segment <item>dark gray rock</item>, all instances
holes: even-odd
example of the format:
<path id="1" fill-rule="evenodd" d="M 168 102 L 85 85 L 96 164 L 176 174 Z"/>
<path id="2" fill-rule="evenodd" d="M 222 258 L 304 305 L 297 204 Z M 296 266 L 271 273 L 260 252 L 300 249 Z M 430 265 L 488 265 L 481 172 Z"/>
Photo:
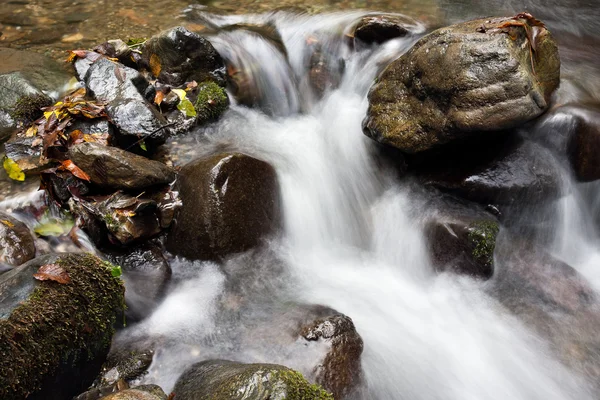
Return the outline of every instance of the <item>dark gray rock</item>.
<path id="1" fill-rule="evenodd" d="M 0 212 L 0 263 L 15 266 L 20 265 L 34 258 L 36 253 L 34 239 L 28 227 L 22 222 L 4 212 Z"/>
<path id="2" fill-rule="evenodd" d="M 53 254 L 34 259 L 0 276 L 0 398 L 10 400 L 24 398 L 58 400 L 70 398 L 86 389 L 97 375 L 108 352 L 113 333 L 113 325 L 121 311 L 123 302 L 123 287 L 120 279 L 113 277 L 110 269 L 98 258 L 89 254 Z M 33 276 L 41 266 L 55 264 L 69 279 L 68 284 L 50 280 L 36 280 Z"/>
<path id="3" fill-rule="evenodd" d="M 35 137 L 14 136 L 4 144 L 5 152 L 6 156 L 15 162 L 26 175 L 31 175 L 36 174 L 56 163 L 43 156 L 43 142 Z"/>
<path id="4" fill-rule="evenodd" d="M 142 49 L 142 62 L 159 81 L 175 86 L 179 86 L 186 82 L 194 80 L 199 83 L 208 80 L 212 80 L 223 86 L 225 85 L 225 66 L 221 57 L 208 40 L 180 26 L 163 32 L 146 41 Z"/>
<path id="5" fill-rule="evenodd" d="M 461 23 L 437 30 L 421 39 L 405 54 L 390 64 L 379 77 L 369 94 L 369 108 L 363 124 L 364 133 L 378 142 L 392 146 L 408 153 L 417 153 L 466 136 L 484 136 L 492 132 L 516 127 L 540 115 L 547 109 L 550 96 L 559 84 L 560 64 L 557 47 L 549 31 L 524 18 L 490 18 Z M 527 31 L 533 32 L 533 51 L 528 40 Z M 529 23 L 528 28 L 513 25 Z"/>
<path id="6" fill-rule="evenodd" d="M 183 167 L 180 173 L 180 192 L 183 205 L 175 223 L 168 236 L 167 249 L 174 254 L 193 259 L 216 259 L 230 254 L 247 250 L 260 244 L 264 237 L 272 233 L 279 227 L 281 215 L 279 187 L 275 170 L 268 163 L 240 153 L 222 153 L 202 158 L 192 162 Z"/>
<path id="7" fill-rule="evenodd" d="M 210 360 L 195 364 L 183 373 L 174 387 L 175 400 L 196 400 L 200 399 L 223 400 L 264 400 L 303 399 L 326 400 L 334 398 L 318 386 L 312 385 L 297 372 L 280 365 L 270 364 L 245 364 L 222 360 Z"/>
<path id="8" fill-rule="evenodd" d="M 105 146 L 94 143 L 81 143 L 70 147 L 69 152 L 69 158 L 80 168 L 90 176 L 91 182 L 104 188 L 131 190 L 137 190 L 171 183 L 175 178 L 175 174 L 172 169 L 163 164 L 115 147 Z"/>
<path id="9" fill-rule="evenodd" d="M 414 21 L 400 15 L 385 14 L 379 15 L 371 15 L 361 18 L 354 30 L 354 39 L 367 44 L 379 44 L 395 38 L 406 36 L 410 34 L 410 25 L 414 25 Z"/>

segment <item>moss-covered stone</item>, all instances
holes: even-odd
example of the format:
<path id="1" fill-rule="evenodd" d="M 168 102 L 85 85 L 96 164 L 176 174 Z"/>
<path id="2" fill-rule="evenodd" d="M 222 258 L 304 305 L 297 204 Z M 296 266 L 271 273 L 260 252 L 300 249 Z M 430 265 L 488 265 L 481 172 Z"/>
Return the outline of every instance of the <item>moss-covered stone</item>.
<path id="1" fill-rule="evenodd" d="M 174 388 L 175 400 L 268 400 L 333 400 L 333 396 L 317 385 L 309 383 L 300 373 L 285 367 L 273 364 L 245 364 L 222 360 L 210 360 L 195 364 L 186 371 L 179 379 Z"/>
<path id="2" fill-rule="evenodd" d="M 47 107 L 52 105 L 52 100 L 46 95 L 40 93 L 38 94 L 31 94 L 20 98 L 15 104 L 14 109 L 11 113 L 11 117 L 16 121 L 25 124 L 29 124 L 41 117 L 43 114 L 42 108 Z"/>
<path id="3" fill-rule="evenodd" d="M 197 114 L 197 120 L 200 124 L 216 120 L 220 117 L 227 108 L 229 104 L 229 100 L 225 90 L 215 82 L 209 81 L 199 85 L 197 98 L 195 103 L 195 107 Z"/>
<path id="4" fill-rule="evenodd" d="M 473 249 L 472 254 L 473 258 L 487 267 L 492 267 L 493 263 L 493 256 L 495 247 L 496 237 L 499 231 L 498 223 L 490 220 L 482 220 L 473 223 L 468 227 L 469 232 L 468 237 L 471 245 Z"/>
<path id="5" fill-rule="evenodd" d="M 37 258 L 5 274 L 0 277 L 0 396 L 3 400 L 20 399 L 61 399 L 70 398 L 85 389 L 98 373 L 109 349 L 114 331 L 113 326 L 123 306 L 124 290 L 121 280 L 112 276 L 111 271 L 99 258 L 89 254 L 69 254 L 65 255 L 50 255 Z M 51 280 L 39 281 L 33 278 L 39 267 L 46 264 L 58 264 L 70 276 L 70 282 L 64 285 Z"/>

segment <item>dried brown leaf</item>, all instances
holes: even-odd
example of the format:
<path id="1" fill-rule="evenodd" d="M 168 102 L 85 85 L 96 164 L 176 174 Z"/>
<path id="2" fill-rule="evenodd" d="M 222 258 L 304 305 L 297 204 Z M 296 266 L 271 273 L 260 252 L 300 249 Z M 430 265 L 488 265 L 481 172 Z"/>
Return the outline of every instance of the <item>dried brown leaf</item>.
<path id="1" fill-rule="evenodd" d="M 41 281 L 50 280 L 55 281 L 61 284 L 68 284 L 71 280 L 68 274 L 60 265 L 56 264 L 45 264 L 40 267 L 37 272 L 32 276 L 36 279 Z"/>
<path id="2" fill-rule="evenodd" d="M 156 77 L 158 77 L 161 71 L 161 65 L 159 57 L 155 54 L 152 54 L 149 61 L 150 67 L 152 74 Z"/>

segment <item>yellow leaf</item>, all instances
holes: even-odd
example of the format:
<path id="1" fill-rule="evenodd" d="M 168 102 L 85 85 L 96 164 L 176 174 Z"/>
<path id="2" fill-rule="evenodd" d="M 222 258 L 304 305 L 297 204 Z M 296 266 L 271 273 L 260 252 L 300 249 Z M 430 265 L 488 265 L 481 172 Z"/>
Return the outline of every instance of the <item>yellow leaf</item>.
<path id="1" fill-rule="evenodd" d="M 27 137 L 33 137 L 37 135 L 38 130 L 36 125 L 32 125 L 34 126 L 29 127 L 26 132 L 25 135 Z"/>
<path id="2" fill-rule="evenodd" d="M 10 228 L 13 228 L 14 226 L 15 225 L 11 222 L 7 220 L 0 220 L 1 223 Z"/>
<path id="3" fill-rule="evenodd" d="M 54 112 L 55 111 L 45 111 L 47 112 L 43 112 L 45 113 L 43 114 L 46 120 L 49 120 L 51 116 Z"/>
<path id="4" fill-rule="evenodd" d="M 11 159 L 7 157 L 6 157 L 3 162 L 3 166 L 9 177 L 10 178 L 14 180 L 20 181 L 24 181 L 25 179 L 25 175 L 20 168 L 18 164 Z"/>
<path id="5" fill-rule="evenodd" d="M 152 74 L 157 78 L 161 71 L 161 65 L 159 57 L 155 54 L 152 54 L 149 61 Z"/>
<path id="6" fill-rule="evenodd" d="M 180 99 L 181 100 L 185 99 L 187 95 L 185 91 L 186 90 L 180 89 L 172 89 L 172 90 Z"/>

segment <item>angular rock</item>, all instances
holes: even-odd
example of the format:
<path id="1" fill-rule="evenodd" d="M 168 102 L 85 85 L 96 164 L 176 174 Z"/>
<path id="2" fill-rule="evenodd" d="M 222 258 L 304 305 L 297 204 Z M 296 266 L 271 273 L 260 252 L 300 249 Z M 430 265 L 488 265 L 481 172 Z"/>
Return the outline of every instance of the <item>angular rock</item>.
<path id="1" fill-rule="evenodd" d="M 69 158 L 80 168 L 89 175 L 92 183 L 104 188 L 130 190 L 138 190 L 171 183 L 175 178 L 175 174 L 172 169 L 163 164 L 115 147 L 106 146 L 89 142 L 85 142 L 69 147 Z"/>
<path id="2" fill-rule="evenodd" d="M 127 307 L 126 314 L 127 321 L 139 321 L 149 315 L 154 309 L 162 298 L 172 273 L 171 268 L 158 246 L 150 244 L 145 245 L 129 250 L 125 253 L 117 253 L 107 254 L 107 257 L 115 264 L 121 266 L 126 289 L 125 295 L 125 299 Z"/>
<path id="3" fill-rule="evenodd" d="M 539 144 L 516 135 L 510 134 L 481 141 L 469 141 L 446 146 L 438 151 L 427 152 L 408 159 L 409 166 L 419 178 L 423 182 L 466 199 L 486 205 L 491 204 L 507 205 L 516 204 L 531 204 L 544 200 L 557 198 L 560 194 L 560 171 L 555 159 L 550 152 Z"/>
<path id="4" fill-rule="evenodd" d="M 85 76 L 85 83 L 91 94 L 99 101 L 107 104 L 106 111 L 111 121 L 118 129 L 116 137 L 120 146 L 126 148 L 142 139 L 148 144 L 155 146 L 163 143 L 170 134 L 166 121 L 159 111 L 148 102 L 144 95 L 150 86 L 146 79 L 136 70 L 114 62 L 102 57 L 95 61 L 88 69 Z"/>
<path id="5" fill-rule="evenodd" d="M 34 258 L 36 251 L 33 237 L 28 227 L 22 222 L 14 218 L 8 214 L 0 211 L 0 263 L 15 266 L 20 265 Z"/>
<path id="6" fill-rule="evenodd" d="M 279 187 L 276 173 L 272 166 L 265 162 L 241 153 L 222 153 L 195 160 L 183 167 L 180 173 L 180 194 L 183 205 L 174 225 L 168 236 L 167 249 L 174 254 L 183 256 L 190 259 L 217 259 L 226 255 L 247 250 L 260 244 L 264 237 L 272 233 L 279 227 L 281 215 Z"/>
<path id="7" fill-rule="evenodd" d="M 451 271 L 483 278 L 488 278 L 492 276 L 494 270 L 493 257 L 496 238 L 499 229 L 497 220 L 494 216 L 481 210 L 477 205 L 468 205 L 449 200 L 444 202 L 432 218 L 428 219 L 425 226 L 425 236 L 434 266 L 439 271 Z"/>
<path id="8" fill-rule="evenodd" d="M 123 287 L 120 279 L 113 277 L 110 269 L 97 257 L 87 254 L 63 254 L 39 257 L 0 276 L 0 399 L 61 399 L 70 398 L 86 389 L 98 373 L 108 351 L 113 333 L 113 324 L 123 308 Z M 51 280 L 38 280 L 33 277 L 40 267 L 53 263 L 68 276 L 69 282 L 64 284 Z"/>
<path id="9" fill-rule="evenodd" d="M 325 400 L 334 399 L 331 395 L 316 385 L 311 385 L 300 373 L 279 365 L 271 364 L 245 364 L 222 360 L 209 360 L 195 364 L 182 374 L 178 380 L 173 391 L 175 395 L 174 400 L 196 400 L 200 399 L 223 400 L 257 400 L 280 399 L 298 400 L 303 399 Z"/>
<path id="10" fill-rule="evenodd" d="M 364 133 L 378 142 L 393 146 L 407 153 L 417 153 L 466 136 L 484 136 L 492 132 L 516 127 L 540 115 L 547 109 L 550 96 L 559 84 L 560 64 L 557 47 L 549 31 L 523 16 L 511 18 L 494 18 L 469 21 L 437 30 L 421 39 L 405 54 L 390 64 L 379 77 L 369 94 L 369 108 L 363 124 Z M 527 32 L 533 32 L 533 44 L 529 42 Z"/>
<path id="11" fill-rule="evenodd" d="M 363 17 L 356 26 L 354 30 L 354 39 L 367 44 L 380 44 L 392 39 L 406 36 L 410 34 L 409 26 L 415 22 L 407 18 L 399 15 L 387 14 L 371 15 Z"/>
<path id="12" fill-rule="evenodd" d="M 189 31 L 183 27 L 179 26 L 163 32 L 146 41 L 142 49 L 142 61 L 146 66 L 159 81 L 175 86 L 181 85 L 186 82 L 194 80 L 199 83 L 207 80 L 217 82 L 220 86 L 225 86 L 225 66 L 221 57 L 208 40 L 195 33 Z"/>

